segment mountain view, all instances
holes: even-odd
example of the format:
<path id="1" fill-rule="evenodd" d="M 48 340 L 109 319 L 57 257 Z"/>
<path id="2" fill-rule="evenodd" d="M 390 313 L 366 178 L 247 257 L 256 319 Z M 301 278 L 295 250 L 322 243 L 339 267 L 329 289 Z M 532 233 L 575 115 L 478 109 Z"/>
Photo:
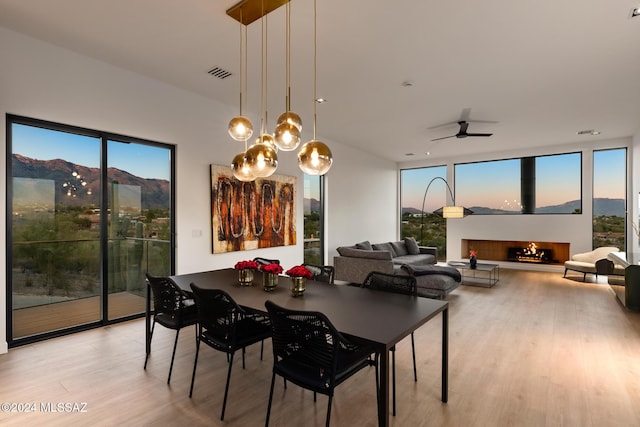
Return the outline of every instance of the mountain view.
<path id="1" fill-rule="evenodd" d="M 619 216 L 623 217 L 626 210 L 624 199 L 595 198 L 594 203 L 593 211 L 594 216 Z M 581 203 L 578 199 L 563 204 L 540 207 L 536 209 L 536 213 L 545 214 L 576 213 L 581 211 Z M 468 207 L 476 214 L 519 214 L 519 212 L 509 211 L 478 206 Z M 420 209 L 409 207 L 402 207 L 402 214 L 420 215 Z"/>
<path id="2" fill-rule="evenodd" d="M 13 154 L 13 177 L 38 179 L 35 181 L 25 180 L 20 182 L 25 196 L 20 198 L 23 203 L 31 198 L 41 197 L 37 200 L 46 200 L 46 195 L 37 193 L 51 193 L 50 187 L 46 185 L 47 181 L 53 183 L 56 205 L 63 199 L 65 205 L 80 206 L 100 205 L 100 169 L 86 167 L 59 159 L 49 160 L 37 160 L 17 154 Z M 108 168 L 109 183 L 114 182 L 125 185 L 139 187 L 141 196 L 142 209 L 163 209 L 170 205 L 170 182 L 166 180 L 141 178 L 116 168 Z M 79 190 L 73 192 L 73 197 L 67 197 L 67 192 L 71 184 L 76 186 Z M 72 175 L 75 171 L 81 179 Z M 85 186 L 81 186 L 81 181 L 87 182 Z"/>

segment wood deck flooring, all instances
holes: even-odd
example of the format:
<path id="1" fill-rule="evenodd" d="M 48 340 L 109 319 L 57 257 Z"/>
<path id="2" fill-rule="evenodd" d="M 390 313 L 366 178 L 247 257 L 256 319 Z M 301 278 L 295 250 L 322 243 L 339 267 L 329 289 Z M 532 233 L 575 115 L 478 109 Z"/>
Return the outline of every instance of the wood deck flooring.
<path id="1" fill-rule="evenodd" d="M 640 425 L 640 314 L 623 310 L 604 281 L 587 283 L 561 278 L 562 274 L 501 269 L 500 281 L 492 288 L 461 286 L 448 297 L 450 312 L 449 403 L 440 402 L 440 364 L 441 320 L 432 320 L 415 332 L 418 381 L 413 381 L 410 340 L 403 340 L 397 347 L 398 414 L 391 421 L 391 426 L 562 426 L 591 427 Z M 265 359 L 259 360 L 259 345 L 248 349 L 244 371 L 240 362 L 234 364 L 225 421 L 219 421 L 227 365 L 225 355 L 202 346 L 193 398 L 187 397 L 195 349 L 194 328 L 181 331 L 171 385 L 166 384 L 174 332 L 158 326 L 148 367 L 144 370 L 144 320 L 136 320 L 16 348 L 0 356 L 0 402 L 36 403 L 35 413 L 0 413 L 0 425 L 7 426 L 260 426 L 264 425 L 271 373 L 271 345 L 265 342 Z M 377 426 L 374 370 L 364 370 L 337 388 L 332 413 L 332 426 Z M 286 390 L 280 380 L 275 387 L 271 426 L 324 426 L 327 398 L 321 395 L 315 404 L 311 393 L 290 384 Z M 86 403 L 85 413 L 45 413 L 40 404 L 57 403 Z"/>
<path id="2" fill-rule="evenodd" d="M 100 320 L 100 296 L 90 297 L 19 309 L 13 311 L 13 336 L 17 338 L 29 336 L 44 332 L 53 331 L 98 321 Z M 145 298 L 136 295 L 128 292 L 109 293 L 109 319 L 115 319 L 138 313 L 145 312 Z"/>

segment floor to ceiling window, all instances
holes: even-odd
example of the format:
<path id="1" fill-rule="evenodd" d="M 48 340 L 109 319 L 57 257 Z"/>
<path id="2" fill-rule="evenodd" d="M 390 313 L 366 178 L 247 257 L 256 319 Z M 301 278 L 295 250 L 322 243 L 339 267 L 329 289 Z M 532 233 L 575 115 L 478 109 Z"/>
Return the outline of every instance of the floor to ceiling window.
<path id="1" fill-rule="evenodd" d="M 446 166 L 429 167 L 401 170 L 401 188 L 400 192 L 401 220 L 401 238 L 414 237 L 420 246 L 434 246 L 438 248 L 438 258 L 442 260 L 446 259 L 446 220 L 432 212 L 447 204 L 447 190 L 446 182 Z M 434 181 L 426 195 L 427 187 L 432 180 L 438 177 L 444 179 Z"/>
<path id="2" fill-rule="evenodd" d="M 21 117 L 8 116 L 7 205 L 11 211 L 7 218 L 8 289 L 7 334 L 11 346 L 136 316 L 145 311 L 145 271 L 157 275 L 173 273 L 173 245 L 171 240 L 173 225 L 173 146 L 166 145 Z"/>
<path id="3" fill-rule="evenodd" d="M 627 151 L 624 147 L 619 149 L 598 150 L 593 152 L 593 248 L 608 246 L 617 247 L 624 252 L 626 246 L 626 189 Z M 637 226 L 638 222 L 629 219 L 629 223 Z"/>
<path id="4" fill-rule="evenodd" d="M 323 176 L 313 176 L 304 174 L 304 262 L 309 264 L 324 265 L 323 236 L 323 214 L 324 210 L 323 205 Z"/>

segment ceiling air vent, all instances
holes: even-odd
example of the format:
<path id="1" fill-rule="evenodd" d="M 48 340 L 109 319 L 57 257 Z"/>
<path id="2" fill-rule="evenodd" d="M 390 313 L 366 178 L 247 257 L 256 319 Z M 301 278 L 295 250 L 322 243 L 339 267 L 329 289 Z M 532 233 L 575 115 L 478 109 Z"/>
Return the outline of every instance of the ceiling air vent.
<path id="1" fill-rule="evenodd" d="M 220 79 L 224 79 L 232 75 L 233 73 L 218 67 L 215 67 L 208 71 L 208 75 L 209 74 Z"/>

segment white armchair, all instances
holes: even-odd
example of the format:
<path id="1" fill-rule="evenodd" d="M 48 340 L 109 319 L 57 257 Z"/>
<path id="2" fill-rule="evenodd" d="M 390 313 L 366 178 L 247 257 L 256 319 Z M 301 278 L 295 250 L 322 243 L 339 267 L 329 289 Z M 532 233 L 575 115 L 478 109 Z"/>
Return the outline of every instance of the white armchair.
<path id="1" fill-rule="evenodd" d="M 599 271 L 596 265 L 597 261 L 607 258 L 608 254 L 612 252 L 617 252 L 620 250 L 616 247 L 600 247 L 592 251 L 584 253 L 574 254 L 568 262 L 567 260 L 564 264 L 565 269 L 563 277 L 566 277 L 567 271 L 570 270 L 583 273 L 583 281 L 586 281 L 586 274 L 595 274 L 597 279 L 598 273 L 607 275 L 607 271 Z"/>

